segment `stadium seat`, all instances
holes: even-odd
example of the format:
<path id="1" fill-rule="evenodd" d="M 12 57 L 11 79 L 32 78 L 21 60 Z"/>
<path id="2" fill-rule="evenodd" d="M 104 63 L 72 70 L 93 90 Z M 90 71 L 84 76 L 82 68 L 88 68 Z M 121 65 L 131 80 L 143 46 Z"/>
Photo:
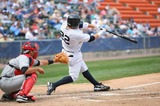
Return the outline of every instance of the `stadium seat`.
<path id="1" fill-rule="evenodd" d="M 155 4 L 160 6 L 160 0 L 146 0 L 148 1 L 152 4 Z"/>
<path id="2" fill-rule="evenodd" d="M 137 22 L 146 22 L 150 23 L 151 27 L 153 27 L 160 26 L 160 22 L 159 18 L 160 18 L 158 13 L 157 10 L 159 5 L 160 7 L 160 0 L 103 0 L 105 1 L 101 2 L 100 3 L 99 9 L 101 10 L 105 8 L 109 3 L 110 7 L 113 7 L 118 9 L 121 15 L 122 19 L 128 19 L 132 17 L 134 17 L 134 20 Z"/>

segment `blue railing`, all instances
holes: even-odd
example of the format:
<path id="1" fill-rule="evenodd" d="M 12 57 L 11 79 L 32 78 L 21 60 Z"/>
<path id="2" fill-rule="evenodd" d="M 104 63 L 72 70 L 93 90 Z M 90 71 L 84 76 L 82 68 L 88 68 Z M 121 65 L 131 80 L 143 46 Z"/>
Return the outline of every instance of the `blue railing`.
<path id="1" fill-rule="evenodd" d="M 124 50 L 143 49 L 156 48 L 160 48 L 160 36 L 156 36 L 156 37 L 135 38 L 138 42 L 137 44 L 133 43 L 121 38 L 112 38 L 98 39 L 94 41 L 89 43 L 89 42 L 83 44 L 82 51 L 83 52 L 100 52 L 109 51 Z M 0 42 L 0 58 L 12 58 L 18 56 L 21 52 L 21 48 L 22 44 L 26 41 L 16 41 L 14 42 Z M 38 43 L 40 45 L 39 56 L 52 55 L 57 53 L 61 51 L 62 47 L 61 42 L 59 39 L 53 39 L 51 40 L 44 40 L 36 41 L 36 43 Z"/>

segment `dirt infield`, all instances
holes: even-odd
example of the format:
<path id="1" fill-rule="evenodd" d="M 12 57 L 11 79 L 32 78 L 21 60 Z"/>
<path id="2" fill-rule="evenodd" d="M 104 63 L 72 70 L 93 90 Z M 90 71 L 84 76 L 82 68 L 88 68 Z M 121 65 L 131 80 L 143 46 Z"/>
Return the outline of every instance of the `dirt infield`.
<path id="1" fill-rule="evenodd" d="M 57 91 L 51 94 L 53 95 L 46 95 L 46 85 L 38 86 L 34 86 L 33 91 L 32 89 L 31 93 L 34 94 L 37 98 L 36 102 L 32 103 L 24 103 L 26 104 L 21 103 L 17 103 L 14 101 L 8 102 L 1 100 L 0 102 L 0 106 L 15 106 L 13 105 L 20 106 L 70 106 L 119 106 L 160 106 L 160 73 L 155 73 L 157 74 L 151 74 L 140 76 L 131 77 L 118 79 L 106 81 L 103 81 L 104 84 L 111 86 L 111 90 L 106 92 L 93 92 L 93 87 L 92 85 L 88 83 L 82 84 L 70 84 L 61 86 L 55 90 Z M 0 95 L 2 95 L 2 91 L 0 91 Z"/>

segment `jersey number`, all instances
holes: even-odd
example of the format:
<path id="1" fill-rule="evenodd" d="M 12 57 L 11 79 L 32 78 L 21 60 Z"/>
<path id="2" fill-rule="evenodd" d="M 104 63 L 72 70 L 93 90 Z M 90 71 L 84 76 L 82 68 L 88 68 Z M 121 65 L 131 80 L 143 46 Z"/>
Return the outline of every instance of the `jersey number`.
<path id="1" fill-rule="evenodd" d="M 69 45 L 70 38 L 66 35 L 63 35 L 65 34 L 61 31 L 60 30 L 61 37 L 64 42 Z"/>

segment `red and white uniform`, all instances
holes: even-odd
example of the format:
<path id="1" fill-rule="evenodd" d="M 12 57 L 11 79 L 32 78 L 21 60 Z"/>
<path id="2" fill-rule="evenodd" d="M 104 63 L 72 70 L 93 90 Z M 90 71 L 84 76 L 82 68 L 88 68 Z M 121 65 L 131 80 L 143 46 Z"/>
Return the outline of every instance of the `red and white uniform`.
<path id="1" fill-rule="evenodd" d="M 22 74 L 21 70 L 19 70 L 23 67 L 32 67 L 34 65 L 38 64 L 38 60 L 33 59 L 32 57 L 26 54 L 22 54 L 17 57 L 12 59 L 11 59 L 7 65 L 6 65 L 1 74 L 0 87 L 1 90 L 7 93 L 9 93 L 13 92 L 18 91 L 20 90 L 22 86 L 24 81 L 28 78 L 29 75 Z"/>

